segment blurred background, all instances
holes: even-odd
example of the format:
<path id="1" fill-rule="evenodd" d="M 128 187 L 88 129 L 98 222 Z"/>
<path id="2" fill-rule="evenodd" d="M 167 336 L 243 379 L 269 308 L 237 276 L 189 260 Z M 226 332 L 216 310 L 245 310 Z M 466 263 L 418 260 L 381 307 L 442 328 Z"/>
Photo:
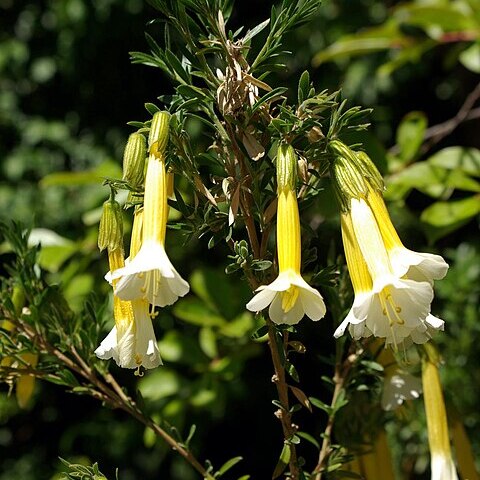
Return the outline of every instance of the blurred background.
<path id="1" fill-rule="evenodd" d="M 341 90 L 349 104 L 373 108 L 370 130 L 350 142 L 361 141 L 387 179 L 389 207 L 407 247 L 443 254 L 451 266 L 448 276 L 437 284 L 433 312 L 446 321 L 446 333 L 437 337 L 445 362 L 442 372 L 448 404 L 464 422 L 478 459 L 480 455 L 480 367 L 480 324 L 477 311 L 480 291 L 480 248 L 478 230 L 480 207 L 480 6 L 479 0 L 398 2 L 371 0 L 325 0 L 313 21 L 287 37 L 287 70 L 270 77 L 270 85 L 285 84 L 294 100 L 300 74 L 307 68 L 317 89 Z M 144 31 L 155 37 L 155 25 L 146 24 L 158 14 L 142 0 L 0 0 L 0 217 L 20 221 L 33 228 L 32 242 L 42 242 L 40 261 L 53 283 L 61 283 L 72 309 L 80 309 L 90 291 L 105 297 L 109 290 L 102 278 L 108 264 L 95 245 L 101 204 L 108 194 L 101 177 L 121 177 L 122 153 L 131 128 L 127 121 L 149 119 L 144 102 L 160 104 L 156 97 L 174 92 L 171 84 L 158 70 L 130 63 L 128 51 L 148 51 Z M 198 424 L 193 450 L 216 465 L 237 454 L 246 458 L 234 473 L 252 473 L 252 478 L 269 478 L 278 453 L 279 423 L 273 416 L 271 370 L 267 349 L 248 338 L 256 326 L 254 318 L 243 310 L 250 293 L 237 276 L 224 277 L 227 250 L 221 245 L 205 253 L 208 237 L 187 243 L 174 231 L 168 234 L 175 265 L 191 282 L 193 294 L 162 314 L 157 333 L 165 366 L 139 379 L 130 373 L 111 367 L 125 385 L 140 390 L 150 410 L 185 431 L 193 423 Z M 165 478 L 184 480 L 197 478 L 185 464 L 139 425 L 121 413 L 101 409 L 95 400 L 64 393 L 60 388 L 38 382 L 30 407 L 21 411 L 5 386 L 0 386 L 0 480 L 33 480 L 54 478 L 60 468 L 59 456 L 78 462 L 99 461 L 102 471 L 112 479 L 117 466 L 122 480 Z M 429 479 L 426 433 L 421 402 L 416 402 L 389 431 L 401 478 Z M 308 352 L 297 364 L 307 393 L 329 401 L 330 395 L 319 377 L 332 374 L 321 359 L 331 351 L 333 327 L 326 322 L 320 327 L 304 322 L 301 335 Z M 314 245 L 319 251 L 340 250 L 338 221 L 327 190 L 306 214 L 306 220 L 318 230 Z M 273 2 L 237 2 L 231 21 L 233 31 L 242 24 L 250 28 L 268 17 Z M 202 150 L 201 125 L 191 121 L 190 132 Z M 310 422 L 309 413 L 302 413 L 298 422 Z"/>

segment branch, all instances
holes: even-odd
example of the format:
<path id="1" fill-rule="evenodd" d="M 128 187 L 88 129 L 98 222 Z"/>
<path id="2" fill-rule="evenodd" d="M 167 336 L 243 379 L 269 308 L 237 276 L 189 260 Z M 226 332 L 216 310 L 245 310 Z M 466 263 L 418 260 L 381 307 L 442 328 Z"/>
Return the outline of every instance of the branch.
<path id="1" fill-rule="evenodd" d="M 265 319 L 268 326 L 269 345 L 273 362 L 275 374 L 272 379 L 276 386 L 280 403 L 282 408 L 278 410 L 275 414 L 281 422 L 284 436 L 284 441 L 289 445 L 290 453 L 290 459 L 289 464 L 291 480 L 298 480 L 300 474 L 295 444 L 290 441 L 292 437 L 296 432 L 297 428 L 292 424 L 292 415 L 290 412 L 288 392 L 288 385 L 285 378 L 285 369 L 281 359 L 276 338 L 276 332 L 274 324 L 270 319 Z M 284 347 L 288 340 L 288 332 L 284 332 Z"/>
<path id="2" fill-rule="evenodd" d="M 331 405 L 332 412 L 329 416 L 328 421 L 323 436 L 323 440 L 317 464 L 312 474 L 312 480 L 321 480 L 330 455 L 333 450 L 331 447 L 331 440 L 336 414 L 335 406 L 339 396 L 345 385 L 345 381 L 353 365 L 358 357 L 358 353 L 350 353 L 343 363 L 337 363 L 335 367 L 335 371 L 333 379 L 335 386 L 332 398 Z"/>

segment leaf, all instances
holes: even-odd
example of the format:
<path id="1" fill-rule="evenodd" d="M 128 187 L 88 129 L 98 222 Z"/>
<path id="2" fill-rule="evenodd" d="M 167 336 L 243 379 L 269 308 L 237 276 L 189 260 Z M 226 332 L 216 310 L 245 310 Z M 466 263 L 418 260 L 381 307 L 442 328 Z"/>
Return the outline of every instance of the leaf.
<path id="1" fill-rule="evenodd" d="M 298 102 L 299 106 L 309 95 L 310 85 L 310 77 L 309 73 L 306 69 L 302 74 L 299 81 L 298 88 Z"/>
<path id="2" fill-rule="evenodd" d="M 468 148 L 457 146 L 448 147 L 437 152 L 427 160 L 429 164 L 436 166 L 454 170 L 458 169 L 468 174 L 475 176 L 480 176 L 480 150 L 473 148 Z"/>
<path id="3" fill-rule="evenodd" d="M 265 325 L 263 325 L 254 332 L 251 336 L 252 339 L 254 340 L 258 340 L 264 337 L 268 334 L 268 327 Z"/>
<path id="4" fill-rule="evenodd" d="M 45 176 L 41 179 L 40 184 L 41 188 L 46 187 L 59 185 L 62 186 L 74 186 L 92 184 L 99 185 L 105 177 L 118 178 L 122 178 L 122 171 L 120 166 L 114 161 L 109 160 L 104 162 L 103 162 L 93 169 L 79 172 L 56 172 Z"/>
<path id="5" fill-rule="evenodd" d="M 414 111 L 409 113 L 403 118 L 401 123 L 398 127 L 396 141 L 400 148 L 400 157 L 406 164 L 415 158 L 423 141 L 425 132 L 427 125 L 427 119 L 424 112 Z"/>
<path id="6" fill-rule="evenodd" d="M 312 412 L 312 407 L 308 398 L 304 392 L 301 389 L 294 386 L 289 385 L 289 389 L 290 388 L 292 392 L 301 404 L 311 412 Z"/>
<path id="7" fill-rule="evenodd" d="M 238 463 L 244 459 L 240 455 L 229 460 L 222 465 L 219 470 L 215 473 L 215 477 L 219 477 L 226 473 L 229 470 Z"/>
<path id="8" fill-rule="evenodd" d="M 225 319 L 199 299 L 190 297 L 183 299 L 175 304 L 173 311 L 174 315 L 184 321 L 195 325 L 204 327 L 221 326 L 225 324 Z"/>
<path id="9" fill-rule="evenodd" d="M 283 94 L 284 93 L 289 89 L 285 87 L 277 87 L 266 94 L 258 100 L 257 101 L 253 106 L 250 113 L 253 114 L 259 108 L 263 105 L 268 102 L 272 102 L 281 98 Z"/>
<path id="10" fill-rule="evenodd" d="M 245 43 L 249 41 L 262 31 L 264 29 L 269 25 L 270 19 L 268 19 L 259 24 L 251 30 L 247 31 L 246 35 L 244 36 L 243 41 Z"/>
<path id="11" fill-rule="evenodd" d="M 291 451 L 289 446 L 285 443 L 284 443 L 280 457 L 272 475 L 272 479 L 278 478 L 284 471 L 288 465 L 291 457 Z"/>
<path id="12" fill-rule="evenodd" d="M 213 359 L 217 357 L 218 355 L 217 343 L 216 342 L 217 338 L 215 333 L 212 328 L 203 327 L 205 328 L 200 329 L 199 336 L 199 343 L 202 350 L 208 357 Z"/>
<path id="13" fill-rule="evenodd" d="M 475 73 L 480 73 L 480 42 L 476 42 L 462 52 L 459 57 L 460 62 L 469 70 Z"/>
<path id="14" fill-rule="evenodd" d="M 332 410 L 332 407 L 326 404 L 320 400 L 314 397 L 308 397 L 311 404 L 317 408 L 318 408 L 324 411 L 325 411 L 329 416 Z"/>
<path id="15" fill-rule="evenodd" d="M 179 375 L 173 370 L 166 367 L 164 368 L 160 368 L 155 370 L 141 378 L 138 383 L 138 388 L 143 398 L 152 401 L 157 401 L 177 394 L 182 385 Z"/>
<path id="16" fill-rule="evenodd" d="M 302 438 L 306 440 L 316 447 L 318 449 L 320 449 L 320 445 L 318 441 L 311 435 L 306 432 L 303 432 L 299 431 L 295 434 Z"/>
<path id="17" fill-rule="evenodd" d="M 480 213 L 480 195 L 475 195 L 464 199 L 445 202 L 436 202 L 422 212 L 421 217 L 422 221 L 436 227 L 444 227 L 467 221 L 474 216 Z"/>

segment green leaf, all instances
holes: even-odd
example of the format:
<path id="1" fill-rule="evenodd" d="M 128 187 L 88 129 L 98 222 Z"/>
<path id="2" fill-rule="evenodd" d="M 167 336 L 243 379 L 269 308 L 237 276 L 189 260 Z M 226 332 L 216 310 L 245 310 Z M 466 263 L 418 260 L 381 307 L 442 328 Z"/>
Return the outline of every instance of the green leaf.
<path id="1" fill-rule="evenodd" d="M 196 366 L 201 365 L 209 361 L 194 339 L 188 336 L 184 335 L 177 331 L 168 331 L 159 343 L 159 347 L 162 357 L 165 362 L 176 362 Z M 161 369 L 155 370 L 160 372 Z"/>
<path id="2" fill-rule="evenodd" d="M 302 74 L 299 81 L 298 88 L 298 102 L 299 106 L 309 95 L 310 85 L 310 77 L 309 73 L 306 69 Z"/>
<path id="3" fill-rule="evenodd" d="M 406 164 L 415 158 L 423 141 L 425 132 L 427 125 L 427 119 L 424 112 L 414 111 L 407 114 L 403 119 L 399 127 L 398 126 L 396 141 L 400 148 L 400 157 Z"/>
<path id="4" fill-rule="evenodd" d="M 184 321 L 195 325 L 204 327 L 221 326 L 225 324 L 225 319 L 219 315 L 201 300 L 193 297 L 189 297 L 181 300 L 175 304 L 173 311 L 174 315 Z"/>
<path id="5" fill-rule="evenodd" d="M 222 465 L 219 470 L 215 473 L 215 477 L 220 477 L 233 467 L 238 463 L 244 459 L 240 455 L 229 460 Z"/>
<path id="6" fill-rule="evenodd" d="M 457 146 L 453 146 L 440 150 L 428 159 L 429 164 L 447 169 L 456 170 L 460 170 L 468 174 L 475 176 L 480 176 L 480 150 L 473 148 L 468 148 Z"/>
<path id="7" fill-rule="evenodd" d="M 445 202 L 436 202 L 422 212 L 421 217 L 422 221 L 436 227 L 445 227 L 457 224 L 457 223 L 467 221 L 474 216 L 480 213 L 480 195 L 475 195 L 464 199 Z"/>
<path id="8" fill-rule="evenodd" d="M 152 401 L 157 401 L 177 394 L 181 387 L 181 382 L 177 372 L 167 367 L 162 367 L 151 372 L 140 379 L 138 383 L 138 388 L 143 398 Z"/>
<path id="9" fill-rule="evenodd" d="M 461 53 L 459 57 L 460 62 L 468 69 L 475 73 L 480 73 L 480 42 L 477 42 L 472 45 Z"/>
<path id="10" fill-rule="evenodd" d="M 302 432 L 300 431 L 295 434 L 302 438 L 306 440 L 316 447 L 318 449 L 320 449 L 320 445 L 318 441 L 311 435 L 305 432 Z"/>
<path id="11" fill-rule="evenodd" d="M 118 163 L 108 160 L 93 168 L 95 169 L 76 172 L 58 172 L 47 175 L 40 180 L 40 187 L 46 187 L 59 185 L 62 186 L 74 186 L 92 184 L 99 185 L 105 177 L 116 178 L 122 178 L 122 169 Z"/>
<path id="12" fill-rule="evenodd" d="M 210 358 L 215 358 L 218 356 L 217 341 L 217 337 L 215 333 L 212 328 L 205 327 L 200 330 L 199 335 L 199 341 L 200 347 L 205 354 Z"/>
<path id="13" fill-rule="evenodd" d="M 255 331 L 251 336 L 252 339 L 254 340 L 258 340 L 264 337 L 268 334 L 268 327 L 267 325 L 263 325 Z"/>
<path id="14" fill-rule="evenodd" d="M 278 478 L 284 471 L 288 465 L 291 457 L 291 453 L 290 446 L 285 443 L 284 443 L 280 457 L 272 475 L 272 479 Z"/>
<path id="15" fill-rule="evenodd" d="M 247 32 L 243 39 L 243 43 L 245 43 L 249 41 L 262 31 L 264 29 L 269 25 L 270 19 L 268 19 L 259 24 L 251 30 L 247 31 Z"/>

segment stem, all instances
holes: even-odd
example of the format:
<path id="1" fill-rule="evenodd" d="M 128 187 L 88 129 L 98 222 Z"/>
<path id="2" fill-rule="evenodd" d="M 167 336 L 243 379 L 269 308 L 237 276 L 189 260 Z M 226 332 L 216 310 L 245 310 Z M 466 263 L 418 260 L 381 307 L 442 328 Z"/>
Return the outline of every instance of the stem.
<path id="1" fill-rule="evenodd" d="M 329 456 L 332 451 L 330 447 L 331 443 L 331 439 L 335 418 L 335 411 L 329 417 L 324 433 L 322 445 L 319 454 L 318 462 L 313 472 L 314 475 L 313 480 L 321 480 L 323 471 Z M 337 364 L 335 369 L 335 373 L 333 378 L 335 385 L 331 403 L 331 407 L 334 408 L 339 395 L 343 388 L 344 384 L 344 377 L 341 376 L 341 367 Z"/>
<path id="2" fill-rule="evenodd" d="M 207 480 L 214 480 L 213 476 L 209 474 L 193 454 L 181 445 L 163 429 L 150 418 L 141 411 L 136 404 L 123 390 L 110 373 L 103 374 L 103 380 L 98 378 L 94 371 L 85 361 L 77 351 L 73 345 L 70 350 L 78 364 L 69 357 L 48 343 L 45 339 L 23 322 L 19 322 L 27 336 L 36 341 L 38 346 L 45 351 L 57 358 L 67 367 L 85 379 L 90 384 L 94 386 L 97 390 L 89 389 L 89 394 L 93 397 L 109 405 L 114 408 L 119 408 L 126 412 L 152 430 L 158 436 L 162 438 L 173 450 L 178 452 L 189 464 Z M 19 372 L 24 374 L 29 370 Z"/>
<path id="3" fill-rule="evenodd" d="M 284 436 L 284 441 L 289 445 L 290 451 L 290 459 L 289 463 L 291 480 L 298 480 L 300 472 L 298 462 L 296 448 L 295 444 L 290 441 L 291 437 L 296 433 L 296 428 L 292 423 L 292 415 L 289 410 L 288 386 L 285 377 L 285 369 L 281 359 L 276 338 L 276 332 L 274 324 L 269 319 L 265 319 L 268 326 L 269 345 L 275 372 L 273 379 L 276 386 L 279 399 L 282 408 L 277 411 L 276 415 L 281 422 Z M 288 340 L 287 336 L 289 332 L 285 332 L 284 341 L 284 345 Z"/>
<path id="4" fill-rule="evenodd" d="M 335 386 L 330 407 L 331 405 L 332 412 L 329 416 L 326 427 L 324 431 L 322 445 L 320 450 L 317 464 L 312 474 L 312 480 L 321 480 L 329 457 L 333 450 L 331 447 L 331 438 L 336 415 L 335 405 L 341 392 L 345 386 L 346 379 L 352 367 L 363 350 L 356 352 L 351 350 L 354 348 L 354 344 L 352 343 L 350 352 L 347 357 L 343 362 L 337 361 L 333 378 Z"/>

